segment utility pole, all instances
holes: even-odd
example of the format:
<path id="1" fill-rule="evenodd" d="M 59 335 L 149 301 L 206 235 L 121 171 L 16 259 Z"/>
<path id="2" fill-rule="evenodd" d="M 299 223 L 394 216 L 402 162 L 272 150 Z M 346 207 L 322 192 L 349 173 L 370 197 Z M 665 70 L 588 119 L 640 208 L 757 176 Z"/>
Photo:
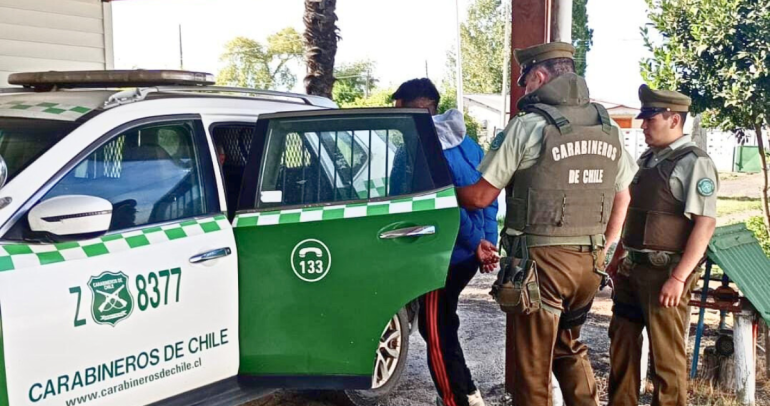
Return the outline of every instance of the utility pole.
<path id="1" fill-rule="evenodd" d="M 511 14 L 509 4 L 503 1 L 502 8 L 503 17 L 505 24 L 503 45 L 504 43 L 503 56 L 503 72 L 502 79 L 503 79 L 501 95 L 501 107 L 500 118 L 501 128 L 505 127 L 507 123 L 507 110 L 508 88 L 509 70 L 510 66 L 509 61 L 509 53 L 510 49 L 507 45 L 509 43 L 511 24 Z"/>
<path id="2" fill-rule="evenodd" d="M 428 61 L 426 58 L 425 63 L 425 77 L 428 78 L 429 78 Z"/>
<path id="3" fill-rule="evenodd" d="M 180 23 L 179 26 L 179 46 L 180 66 L 180 70 L 184 70 L 183 53 L 182 31 L 182 27 Z"/>
<path id="4" fill-rule="evenodd" d="M 463 86 L 462 52 L 461 43 L 461 26 L 460 11 L 459 0 L 455 0 L 456 4 L 456 17 L 457 55 L 456 60 L 457 90 L 457 105 L 459 111 L 464 113 Z"/>

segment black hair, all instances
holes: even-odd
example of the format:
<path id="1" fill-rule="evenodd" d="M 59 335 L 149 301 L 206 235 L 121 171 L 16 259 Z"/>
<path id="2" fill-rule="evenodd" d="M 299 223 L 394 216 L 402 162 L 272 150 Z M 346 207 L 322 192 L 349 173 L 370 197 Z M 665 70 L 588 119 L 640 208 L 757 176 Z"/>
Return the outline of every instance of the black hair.
<path id="1" fill-rule="evenodd" d="M 575 67 L 574 60 L 570 58 L 553 58 L 539 63 L 533 66 L 528 73 L 533 71 L 539 68 L 545 70 L 551 78 L 554 78 L 561 75 L 569 73 L 575 73 Z"/>
<path id="2" fill-rule="evenodd" d="M 661 113 L 665 119 L 669 119 L 672 115 L 676 114 L 680 116 L 681 120 L 680 121 L 680 125 L 683 129 L 686 121 L 688 113 L 686 112 L 673 112 L 667 111 L 662 113 Z"/>
<path id="3" fill-rule="evenodd" d="M 437 108 L 440 102 L 440 94 L 436 87 L 430 79 L 426 78 L 422 78 L 418 79 L 413 79 L 403 83 L 391 96 L 391 100 L 401 100 L 405 103 L 409 103 L 422 98 L 430 100 L 435 102 L 435 107 Z"/>

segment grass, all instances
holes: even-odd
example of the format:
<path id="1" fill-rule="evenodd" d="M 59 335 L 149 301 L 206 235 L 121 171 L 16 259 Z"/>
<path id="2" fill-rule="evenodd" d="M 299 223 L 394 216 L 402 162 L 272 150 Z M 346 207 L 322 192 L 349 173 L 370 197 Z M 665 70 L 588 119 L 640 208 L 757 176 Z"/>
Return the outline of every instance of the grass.
<path id="1" fill-rule="evenodd" d="M 697 380 L 689 382 L 690 390 L 688 402 L 688 405 L 707 406 L 740 406 L 741 404 L 736 398 L 734 394 L 726 392 L 716 387 L 710 382 L 702 380 Z"/>
<path id="2" fill-rule="evenodd" d="M 722 216 L 745 212 L 752 211 L 761 211 L 761 201 L 759 198 L 741 197 L 719 197 L 717 203 L 717 215 Z"/>

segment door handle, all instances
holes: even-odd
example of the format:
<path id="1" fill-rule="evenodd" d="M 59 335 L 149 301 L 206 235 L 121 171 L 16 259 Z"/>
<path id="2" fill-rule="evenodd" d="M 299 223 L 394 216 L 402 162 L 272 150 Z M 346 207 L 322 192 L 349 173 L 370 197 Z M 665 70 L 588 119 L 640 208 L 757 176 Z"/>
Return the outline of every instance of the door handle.
<path id="1" fill-rule="evenodd" d="M 190 263 L 196 264 L 216 259 L 230 255 L 232 252 L 229 247 L 224 247 L 193 256 L 189 260 Z"/>
<path id="2" fill-rule="evenodd" d="M 432 235 L 436 234 L 436 227 L 432 225 L 427 226 L 417 226 L 398 229 L 381 233 L 379 236 L 380 239 L 393 239 L 407 237 L 416 237 Z"/>

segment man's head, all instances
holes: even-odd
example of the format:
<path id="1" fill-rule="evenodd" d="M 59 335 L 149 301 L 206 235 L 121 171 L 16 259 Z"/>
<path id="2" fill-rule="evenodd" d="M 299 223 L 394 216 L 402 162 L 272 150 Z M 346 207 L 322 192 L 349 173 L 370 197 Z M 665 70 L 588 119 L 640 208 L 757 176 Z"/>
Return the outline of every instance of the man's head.
<path id="1" fill-rule="evenodd" d="M 647 145 L 654 148 L 665 148 L 684 134 L 684 126 L 691 101 L 689 97 L 677 92 L 665 90 L 652 90 L 646 85 L 642 85 L 639 90 L 639 97 L 643 107 L 637 118 L 643 120 L 642 127 Z"/>
<path id="2" fill-rule="evenodd" d="M 437 115 L 438 107 L 440 100 L 440 95 L 435 85 L 427 78 L 409 80 L 402 84 L 390 98 L 395 102 L 395 107 L 416 108 L 427 108 L 432 115 Z"/>
<path id="3" fill-rule="evenodd" d="M 525 88 L 525 93 L 528 94 L 538 89 L 550 81 L 554 78 L 563 74 L 576 72 L 573 59 L 575 50 L 571 44 L 560 42 L 553 42 L 520 49 L 514 50 L 514 56 L 521 69 L 521 73 L 518 81 L 518 85 Z"/>

